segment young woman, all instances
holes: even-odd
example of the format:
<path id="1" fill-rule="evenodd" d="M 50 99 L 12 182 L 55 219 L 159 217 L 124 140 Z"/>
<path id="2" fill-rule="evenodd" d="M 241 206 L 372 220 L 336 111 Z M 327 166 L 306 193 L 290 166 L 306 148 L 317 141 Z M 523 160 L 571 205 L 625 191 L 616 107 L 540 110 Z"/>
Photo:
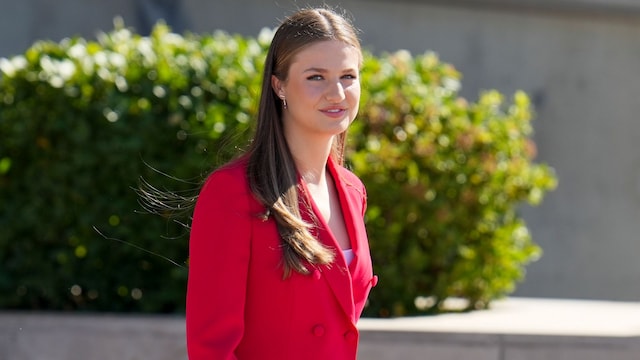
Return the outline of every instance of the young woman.
<path id="1" fill-rule="evenodd" d="M 329 9 L 303 9 L 284 20 L 276 32 L 267 55 L 256 132 L 248 152 L 212 173 L 201 190 L 195 207 L 191 230 L 186 322 L 189 359 L 194 360 L 252 359 L 267 360 L 356 359 L 359 334 L 356 326 L 370 290 L 378 280 L 373 274 L 368 242 L 363 220 L 366 204 L 366 189 L 357 177 L 342 166 L 346 131 L 357 114 L 360 95 L 359 71 L 362 60 L 360 45 L 354 29 L 345 18 Z"/>

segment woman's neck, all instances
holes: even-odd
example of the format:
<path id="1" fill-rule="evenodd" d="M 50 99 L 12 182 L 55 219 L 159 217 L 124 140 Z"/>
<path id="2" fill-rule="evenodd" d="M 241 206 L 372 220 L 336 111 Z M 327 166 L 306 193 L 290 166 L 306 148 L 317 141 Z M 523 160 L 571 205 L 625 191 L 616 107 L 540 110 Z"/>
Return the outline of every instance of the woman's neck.
<path id="1" fill-rule="evenodd" d="M 303 180 L 308 184 L 318 185 L 326 181 L 326 165 L 331 152 L 332 144 L 332 137 L 327 141 L 293 141 L 288 143 L 290 150 L 298 171 Z"/>

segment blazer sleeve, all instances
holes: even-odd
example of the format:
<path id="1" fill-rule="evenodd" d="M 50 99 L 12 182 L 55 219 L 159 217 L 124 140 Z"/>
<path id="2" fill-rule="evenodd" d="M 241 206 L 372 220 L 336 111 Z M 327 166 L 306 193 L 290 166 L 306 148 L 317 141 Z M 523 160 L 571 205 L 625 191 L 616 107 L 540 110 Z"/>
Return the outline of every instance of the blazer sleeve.
<path id="1" fill-rule="evenodd" d="M 249 206 L 249 194 L 244 175 L 241 171 L 218 171 L 211 175 L 200 192 L 193 215 L 189 247 L 189 273 L 186 303 L 186 320 L 187 348 L 190 360 L 207 360 L 214 359 L 227 360 L 236 359 L 234 352 L 243 336 L 244 328 L 244 309 L 250 252 L 251 222 Z"/>

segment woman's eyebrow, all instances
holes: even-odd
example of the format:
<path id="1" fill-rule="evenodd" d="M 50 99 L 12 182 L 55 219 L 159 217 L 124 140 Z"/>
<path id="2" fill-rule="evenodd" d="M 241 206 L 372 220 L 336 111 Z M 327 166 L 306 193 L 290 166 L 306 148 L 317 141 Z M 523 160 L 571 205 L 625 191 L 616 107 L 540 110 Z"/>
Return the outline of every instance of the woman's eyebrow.
<path id="1" fill-rule="evenodd" d="M 328 72 L 328 70 L 323 68 L 311 67 L 303 71 L 304 73 L 309 72 L 313 72 L 324 73 Z"/>
<path id="2" fill-rule="evenodd" d="M 311 67 L 304 70 L 303 73 L 311 72 L 316 73 L 327 73 L 328 71 L 327 69 L 315 67 Z M 341 71 L 343 73 L 348 73 L 350 72 L 357 71 L 356 69 L 352 68 L 346 68 Z"/>

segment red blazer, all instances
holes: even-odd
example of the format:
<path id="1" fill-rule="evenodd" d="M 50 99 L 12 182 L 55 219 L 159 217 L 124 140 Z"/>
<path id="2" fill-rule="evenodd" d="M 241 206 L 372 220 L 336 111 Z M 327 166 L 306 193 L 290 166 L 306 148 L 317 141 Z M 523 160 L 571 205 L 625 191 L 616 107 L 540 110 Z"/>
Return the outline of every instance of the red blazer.
<path id="1" fill-rule="evenodd" d="M 229 359 L 252 360 L 315 360 L 355 360 L 359 335 L 355 325 L 362 312 L 370 289 L 376 284 L 378 278 L 373 275 L 368 242 L 363 220 L 366 204 L 366 194 L 364 186 L 354 174 L 330 161 L 328 167 L 335 181 L 355 257 L 348 266 L 333 236 L 325 223 L 321 223 L 317 230 L 320 241 L 336 250 L 336 259 L 331 265 L 312 268 L 310 276 L 293 272 L 289 278 L 283 279 L 281 241 L 273 218 L 263 219 L 258 216 L 266 210 L 251 194 L 246 177 L 246 160 L 239 160 L 216 171 L 210 176 L 202 189 L 194 212 L 190 238 L 190 253 L 186 316 L 188 354 L 190 360 L 225 360 Z M 311 200 L 313 212 L 319 213 Z"/>

